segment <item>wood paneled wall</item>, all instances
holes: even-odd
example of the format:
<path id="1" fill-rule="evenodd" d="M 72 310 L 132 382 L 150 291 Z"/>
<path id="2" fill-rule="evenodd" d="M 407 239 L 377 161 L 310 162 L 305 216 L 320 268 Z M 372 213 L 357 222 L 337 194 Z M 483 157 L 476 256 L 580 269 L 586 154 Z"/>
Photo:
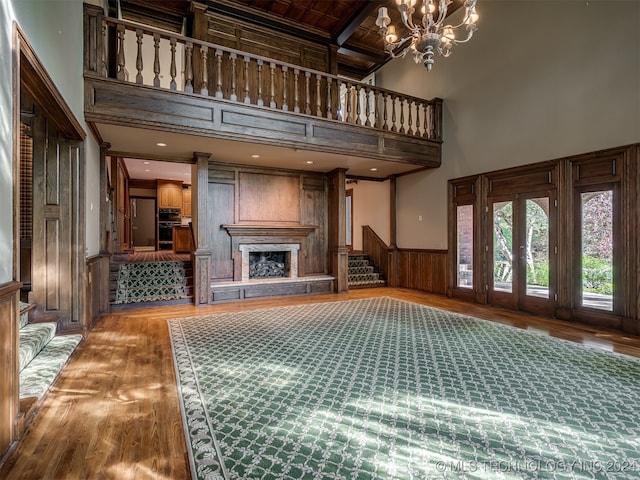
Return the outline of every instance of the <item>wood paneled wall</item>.
<path id="1" fill-rule="evenodd" d="M 383 275 L 389 286 L 419 290 L 427 292 L 445 295 L 447 291 L 447 274 L 448 254 L 446 250 L 411 249 L 400 249 L 387 246 L 369 226 L 363 226 L 363 248 Z"/>
<path id="2" fill-rule="evenodd" d="M 0 461 L 17 436 L 15 429 L 19 408 L 18 404 L 19 392 L 18 369 L 18 341 L 19 291 L 21 284 L 17 282 L 11 282 L 0 286 L 0 366 L 0 424 Z"/>
<path id="3" fill-rule="evenodd" d="M 208 165 L 207 220 L 211 260 L 210 278 L 213 282 L 234 281 L 234 272 L 238 271 L 240 265 L 235 265 L 232 238 L 222 225 L 262 225 L 266 227 L 270 225 L 312 225 L 316 227 L 306 238 L 306 244 L 300 251 L 306 251 L 306 256 L 298 260 L 301 264 L 300 270 L 307 275 L 328 274 L 328 256 L 327 231 L 328 225 L 327 181 L 324 175 L 305 172 L 252 168 L 211 163 Z"/>
<path id="4" fill-rule="evenodd" d="M 86 311 L 84 317 L 84 326 L 86 330 L 91 330 L 101 315 L 109 313 L 110 309 L 109 304 L 109 275 L 110 263 L 108 254 L 102 254 L 87 258 L 86 263 L 87 280 L 85 284 L 86 292 Z"/>

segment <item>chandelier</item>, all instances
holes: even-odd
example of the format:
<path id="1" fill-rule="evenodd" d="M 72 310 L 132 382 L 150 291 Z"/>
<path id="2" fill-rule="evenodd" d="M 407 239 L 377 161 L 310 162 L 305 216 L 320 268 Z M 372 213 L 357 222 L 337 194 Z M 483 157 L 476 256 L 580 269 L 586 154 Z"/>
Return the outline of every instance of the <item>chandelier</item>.
<path id="1" fill-rule="evenodd" d="M 465 15 L 461 23 L 455 26 L 443 24 L 447 14 L 447 9 L 452 0 L 424 0 L 421 10 L 422 16 L 420 23 L 414 23 L 413 16 L 417 0 L 395 0 L 398 6 L 403 23 L 408 30 L 407 34 L 399 39 L 394 25 L 390 25 L 391 21 L 386 7 L 380 7 L 376 22 L 384 39 L 385 49 L 393 58 L 403 57 L 410 51 L 412 52 L 416 63 L 422 63 L 430 71 L 434 63 L 433 55 L 436 51 L 444 57 L 449 57 L 453 46 L 470 40 L 477 27 L 478 14 L 475 9 L 477 0 L 464 0 Z M 466 39 L 456 39 L 456 31 L 464 26 L 466 30 Z"/>

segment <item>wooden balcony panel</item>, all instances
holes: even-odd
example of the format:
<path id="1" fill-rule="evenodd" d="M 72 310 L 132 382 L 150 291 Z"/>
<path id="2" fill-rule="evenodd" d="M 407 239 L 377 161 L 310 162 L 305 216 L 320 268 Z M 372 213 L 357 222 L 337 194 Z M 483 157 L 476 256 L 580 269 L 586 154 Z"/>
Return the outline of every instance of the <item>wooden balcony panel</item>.
<path id="1" fill-rule="evenodd" d="M 424 100 L 318 71 L 217 45 L 102 16 L 99 9 L 85 7 L 85 112 L 87 122 L 140 127 L 216 138 L 274 145 L 397 162 L 432 168 L 440 166 L 442 135 L 442 99 Z"/>

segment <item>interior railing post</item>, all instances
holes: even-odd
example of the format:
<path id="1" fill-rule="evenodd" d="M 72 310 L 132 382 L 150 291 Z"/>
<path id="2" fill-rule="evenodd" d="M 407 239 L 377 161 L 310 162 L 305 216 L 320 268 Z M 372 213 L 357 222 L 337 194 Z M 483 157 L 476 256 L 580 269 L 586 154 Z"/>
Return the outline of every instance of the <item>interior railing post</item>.
<path id="1" fill-rule="evenodd" d="M 193 42 L 186 42 L 185 47 L 185 90 L 184 88 L 185 93 L 193 93 L 193 69 L 192 64 Z"/>
<path id="2" fill-rule="evenodd" d="M 374 97 L 374 101 L 373 105 L 374 109 L 373 116 L 374 114 L 374 124 L 375 128 L 381 128 L 380 121 L 379 107 L 380 101 L 380 92 L 374 89 L 373 92 Z"/>
<path id="3" fill-rule="evenodd" d="M 223 98 L 222 83 L 222 70 L 221 66 L 222 62 L 223 51 L 217 48 L 215 52 L 216 64 L 216 87 L 215 98 Z"/>
<path id="4" fill-rule="evenodd" d="M 412 122 L 412 112 L 413 100 L 411 99 L 407 99 L 407 104 L 408 110 L 407 114 L 408 120 L 408 127 L 407 132 L 409 135 L 413 135 Z"/>
<path id="5" fill-rule="evenodd" d="M 355 86 L 355 90 L 356 114 L 356 122 L 354 122 L 358 125 L 362 125 L 361 114 L 361 86 L 362 85 L 358 84 Z"/>
<path id="6" fill-rule="evenodd" d="M 236 66 L 237 54 L 232 52 L 229 56 L 231 63 L 231 91 L 230 100 L 237 101 L 237 93 L 236 89 L 237 85 L 237 75 Z"/>
<path id="7" fill-rule="evenodd" d="M 311 73 L 307 71 L 305 73 L 305 114 L 309 115 L 311 114 L 310 101 L 310 95 L 309 84 Z"/>
<path id="8" fill-rule="evenodd" d="M 404 97 L 400 97 L 400 126 L 399 133 L 406 133 L 405 127 L 404 126 L 405 122 L 405 118 L 404 111 L 405 110 L 404 105 L 406 100 Z"/>
<path id="9" fill-rule="evenodd" d="M 176 38 L 171 36 L 170 41 L 171 58 L 170 69 L 170 77 L 171 75 L 170 88 L 172 90 L 177 90 L 177 85 L 175 79 L 177 74 L 176 61 Z"/>
<path id="10" fill-rule="evenodd" d="M 107 56 L 107 24 L 103 19 L 101 28 L 102 42 L 100 46 L 100 73 L 102 77 L 106 78 L 108 77 L 107 62 L 106 60 Z"/>
<path id="11" fill-rule="evenodd" d="M 396 124 L 396 96 L 393 94 L 391 94 L 392 110 L 391 125 L 391 131 L 395 132 L 397 131 Z"/>
<path id="12" fill-rule="evenodd" d="M 383 117 L 384 121 L 383 128 L 385 130 L 389 130 L 389 126 L 387 121 L 388 119 L 387 95 L 388 97 L 387 91 L 383 92 Z"/>
<path id="13" fill-rule="evenodd" d="M 121 24 L 117 24 L 117 71 L 116 76 L 117 80 L 124 81 L 126 76 L 126 71 L 124 47 L 125 30 L 125 26 Z"/>
<path id="14" fill-rule="evenodd" d="M 295 114 L 300 112 L 299 103 L 299 69 L 295 68 L 297 69 L 294 69 L 294 110 Z"/>
<path id="15" fill-rule="evenodd" d="M 136 84 L 143 84 L 143 74 L 142 76 L 143 64 L 142 48 L 143 38 L 143 33 L 142 29 L 135 29 L 137 46 L 136 63 L 136 68 L 137 72 L 136 79 Z"/>
<path id="16" fill-rule="evenodd" d="M 153 86 L 156 87 L 160 87 L 160 80 L 159 76 L 160 72 L 160 61 L 159 56 L 160 40 L 160 36 L 158 33 L 154 33 L 153 37 L 154 41 L 154 65 L 153 69 L 154 73 Z"/>
<path id="17" fill-rule="evenodd" d="M 436 136 L 435 123 L 435 113 L 434 104 L 432 103 L 430 104 L 429 113 L 429 124 L 430 128 L 429 133 L 429 138 L 433 140 Z"/>
<path id="18" fill-rule="evenodd" d="M 270 62 L 270 100 L 269 104 L 270 108 L 276 108 L 275 95 L 275 69 L 276 65 L 274 62 Z"/>
<path id="19" fill-rule="evenodd" d="M 262 97 L 262 70 L 263 62 L 262 58 L 257 60 L 258 78 L 258 91 L 257 104 L 258 106 L 262 106 L 264 105 L 264 101 Z"/>
<path id="20" fill-rule="evenodd" d="M 208 71 L 207 67 L 208 47 L 202 44 L 200 47 L 201 56 L 202 72 L 202 76 L 201 81 L 202 79 L 201 95 L 208 96 Z"/>
<path id="21" fill-rule="evenodd" d="M 350 82 L 347 82 L 346 97 L 346 123 L 353 123 L 353 120 L 351 114 L 351 102 L 352 86 Z"/>
<path id="22" fill-rule="evenodd" d="M 339 78 L 337 81 L 337 94 L 336 92 L 337 100 L 337 119 L 343 122 L 345 121 L 345 117 L 344 112 L 342 108 L 342 100 L 341 95 L 343 82 Z"/>
<path id="23" fill-rule="evenodd" d="M 443 101 L 439 98 L 433 99 L 435 110 L 434 119 L 435 127 L 435 131 L 433 139 L 436 140 L 442 140 L 442 105 Z"/>
<path id="24" fill-rule="evenodd" d="M 316 74 L 316 103 L 317 107 L 316 112 L 316 116 L 321 117 L 322 117 L 321 102 L 321 78 L 322 78 L 320 74 Z"/>
<path id="25" fill-rule="evenodd" d="M 326 104 L 327 117 L 328 119 L 332 119 L 332 100 L 331 89 L 332 79 L 329 77 L 327 77 L 327 106 Z"/>
<path id="26" fill-rule="evenodd" d="M 249 64 L 250 60 L 251 60 L 249 56 L 245 55 L 244 58 L 244 102 L 245 104 L 249 104 L 251 103 L 249 93 Z"/>
<path id="27" fill-rule="evenodd" d="M 428 138 L 429 134 L 428 119 L 429 113 L 429 102 L 425 102 L 423 105 L 424 109 L 424 121 L 423 137 Z"/>
<path id="28" fill-rule="evenodd" d="M 288 104 L 287 85 L 288 67 L 286 66 L 282 66 L 283 84 L 283 89 L 282 93 L 283 95 L 283 99 L 282 110 L 284 111 L 288 111 Z"/>
<path id="29" fill-rule="evenodd" d="M 416 136 L 420 136 L 420 110 L 422 102 L 416 101 L 416 127 L 415 134 Z"/>
<path id="30" fill-rule="evenodd" d="M 364 114 L 365 118 L 364 125 L 366 127 L 370 127 L 371 125 L 371 119 L 369 118 L 371 115 L 371 107 L 369 104 L 369 96 L 371 93 L 371 89 L 372 88 L 367 85 L 364 89 Z"/>

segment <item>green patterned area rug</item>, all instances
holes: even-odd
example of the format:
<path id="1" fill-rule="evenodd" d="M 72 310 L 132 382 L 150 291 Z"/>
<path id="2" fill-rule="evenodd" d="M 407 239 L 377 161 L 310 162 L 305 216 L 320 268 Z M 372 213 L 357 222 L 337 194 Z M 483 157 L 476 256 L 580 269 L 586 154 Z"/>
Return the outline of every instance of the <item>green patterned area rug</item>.
<path id="1" fill-rule="evenodd" d="M 640 361 L 531 332 L 385 297 L 168 320 L 169 324 L 193 479 L 236 479 L 370 479 L 391 480 L 563 478 L 640 479 Z"/>

